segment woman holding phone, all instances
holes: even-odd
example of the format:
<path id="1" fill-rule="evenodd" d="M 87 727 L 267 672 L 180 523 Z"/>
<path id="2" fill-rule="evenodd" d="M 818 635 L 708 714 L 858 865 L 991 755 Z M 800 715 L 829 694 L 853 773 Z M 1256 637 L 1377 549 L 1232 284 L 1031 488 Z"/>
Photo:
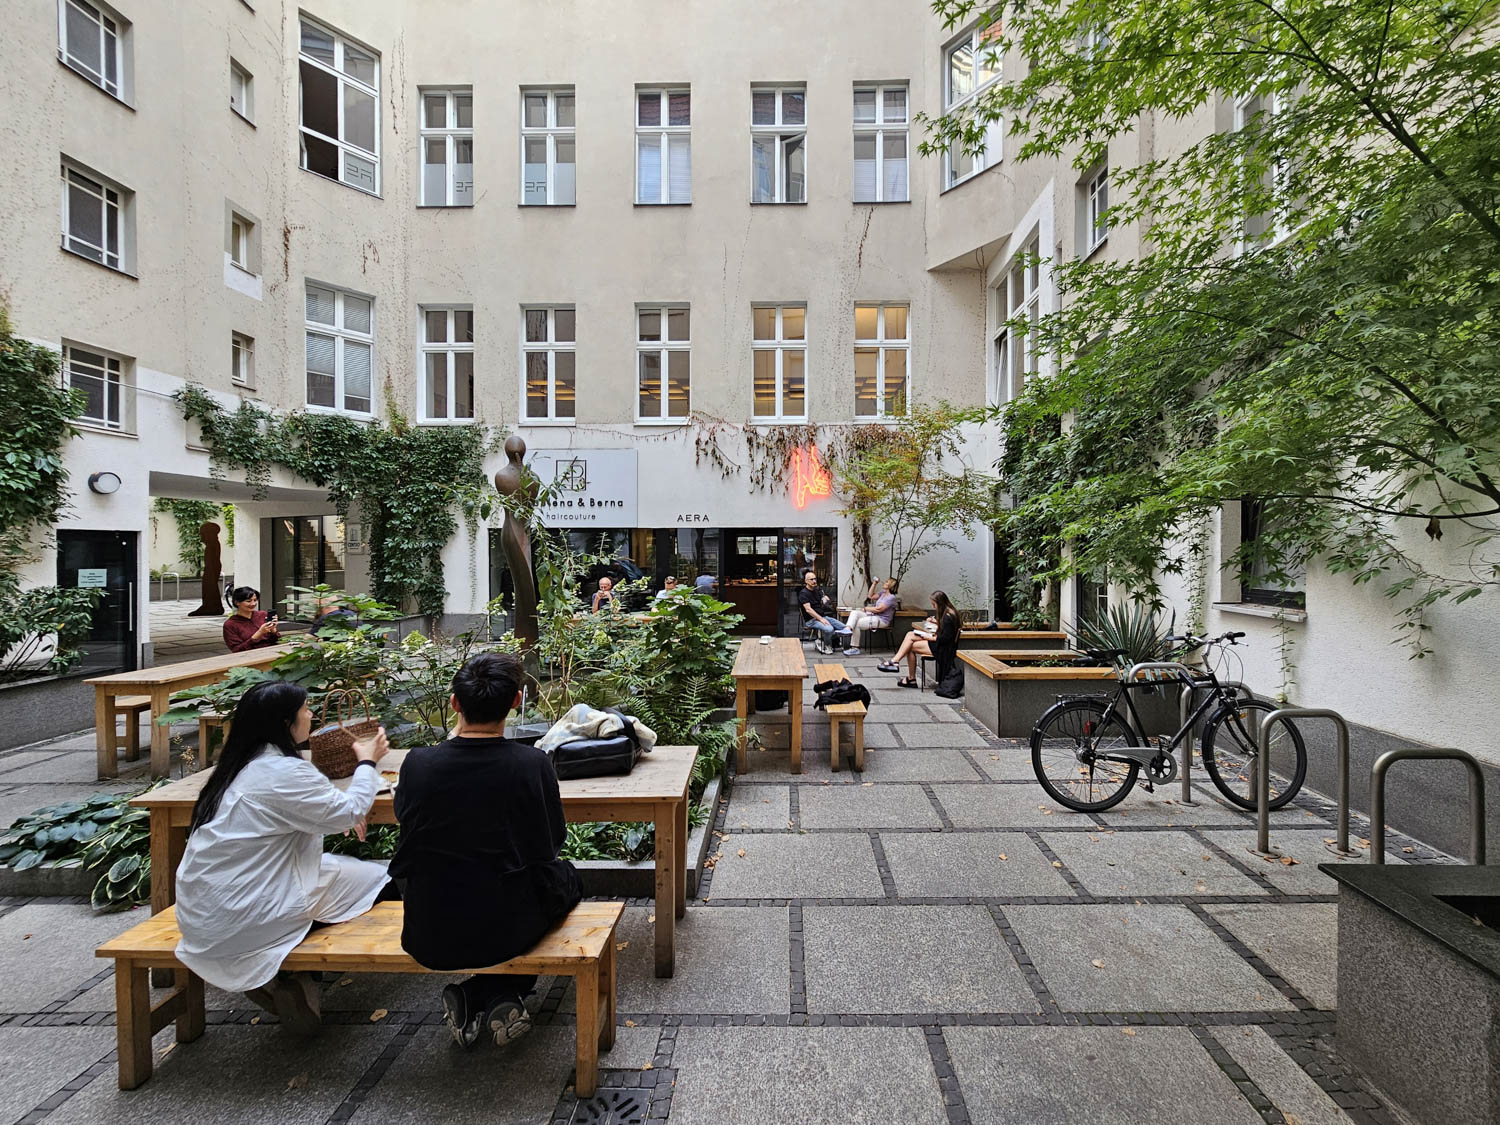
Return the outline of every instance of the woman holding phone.
<path id="1" fill-rule="evenodd" d="M 240 652 L 277 644 L 279 640 L 278 620 L 275 614 L 268 614 L 258 608 L 259 591 L 247 586 L 242 586 L 233 590 L 230 596 L 235 608 L 223 625 L 223 637 L 226 645 L 231 652 Z"/>

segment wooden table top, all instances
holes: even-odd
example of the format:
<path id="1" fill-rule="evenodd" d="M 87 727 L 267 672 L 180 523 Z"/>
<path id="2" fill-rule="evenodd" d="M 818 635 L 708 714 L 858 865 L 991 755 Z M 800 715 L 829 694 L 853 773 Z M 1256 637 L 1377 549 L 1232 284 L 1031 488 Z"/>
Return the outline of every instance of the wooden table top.
<path id="1" fill-rule="evenodd" d="M 760 678 L 773 679 L 804 678 L 807 673 L 806 661 L 800 640 L 793 638 L 774 638 L 766 645 L 753 638 L 747 638 L 741 643 L 732 673 L 735 679 L 751 679 Z"/>
<path id="2" fill-rule="evenodd" d="M 157 686 L 182 680 L 226 672 L 236 667 L 270 664 L 289 650 L 277 646 L 269 646 L 262 648 L 141 669 L 88 679 L 84 682 L 92 685 L 105 684 L 132 687 Z"/>
<path id="3" fill-rule="evenodd" d="M 630 774 L 565 780 L 558 782 L 563 803 L 586 802 L 592 804 L 629 803 L 680 799 L 688 785 L 697 748 L 692 746 L 659 746 L 638 761 Z M 213 769 L 196 772 L 169 784 L 142 794 L 129 802 L 134 806 L 149 808 L 191 808 Z M 393 748 L 379 764 L 381 773 L 399 772 L 408 750 Z M 391 786 L 385 785 L 376 797 L 377 804 L 391 801 Z M 336 786 L 347 789 L 351 778 L 334 780 Z"/>

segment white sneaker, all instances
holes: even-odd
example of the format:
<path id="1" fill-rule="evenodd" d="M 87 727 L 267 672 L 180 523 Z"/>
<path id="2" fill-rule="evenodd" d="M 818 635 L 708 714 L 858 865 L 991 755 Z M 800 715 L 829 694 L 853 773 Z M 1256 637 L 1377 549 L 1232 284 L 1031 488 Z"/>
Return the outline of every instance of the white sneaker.
<path id="1" fill-rule="evenodd" d="M 814 642 L 816 651 L 821 654 L 830 654 L 832 650 L 826 642 L 820 638 L 816 638 Z"/>
<path id="2" fill-rule="evenodd" d="M 860 649 L 857 647 L 847 647 L 844 651 L 844 656 L 856 656 L 860 655 Z"/>

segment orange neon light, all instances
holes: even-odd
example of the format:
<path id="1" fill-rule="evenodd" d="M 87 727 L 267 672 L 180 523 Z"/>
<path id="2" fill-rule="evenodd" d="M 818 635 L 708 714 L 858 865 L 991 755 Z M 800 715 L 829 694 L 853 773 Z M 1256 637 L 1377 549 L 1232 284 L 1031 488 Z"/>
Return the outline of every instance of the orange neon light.
<path id="1" fill-rule="evenodd" d="M 791 487 L 793 504 L 797 510 L 805 509 L 809 496 L 826 497 L 831 494 L 831 476 L 822 462 L 818 448 L 813 443 L 792 450 L 791 465 L 792 472 Z"/>

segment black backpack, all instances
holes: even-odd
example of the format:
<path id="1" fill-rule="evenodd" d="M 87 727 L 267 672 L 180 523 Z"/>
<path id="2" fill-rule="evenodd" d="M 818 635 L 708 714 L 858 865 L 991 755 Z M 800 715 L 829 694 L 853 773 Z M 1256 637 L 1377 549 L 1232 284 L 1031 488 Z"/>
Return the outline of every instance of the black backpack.
<path id="1" fill-rule="evenodd" d="M 847 679 L 825 681 L 815 685 L 814 689 L 817 695 L 814 705 L 815 709 L 823 709 L 832 704 L 859 702 L 869 706 L 871 697 L 865 685 L 853 683 Z"/>
<path id="2" fill-rule="evenodd" d="M 961 698 L 964 693 L 964 672 L 961 662 L 954 660 L 942 677 L 935 691 L 936 695 L 945 698 Z"/>

